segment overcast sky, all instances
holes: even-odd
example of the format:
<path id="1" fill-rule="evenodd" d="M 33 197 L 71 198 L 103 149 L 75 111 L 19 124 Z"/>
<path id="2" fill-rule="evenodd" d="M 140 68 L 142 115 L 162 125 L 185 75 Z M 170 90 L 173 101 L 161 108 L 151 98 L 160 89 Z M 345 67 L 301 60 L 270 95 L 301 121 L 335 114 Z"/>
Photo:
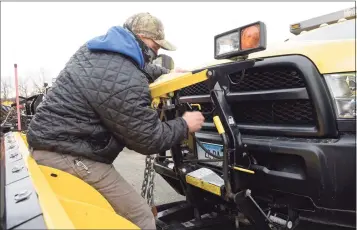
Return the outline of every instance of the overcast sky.
<path id="1" fill-rule="evenodd" d="M 309 2 L 283 3 L 277 2 L 263 3 L 259 2 L 191 3 L 187 2 L 175 3 L 144 3 L 134 2 L 130 3 L 118 2 L 84 2 L 80 3 L 62 2 L 33 2 L 29 3 L 21 2 L 1 2 L 1 79 L 9 78 L 14 76 L 13 64 L 18 63 L 19 76 L 24 80 L 30 77 L 38 81 L 42 67 L 47 81 L 55 77 L 63 67 L 70 57 L 83 43 L 96 36 L 104 34 L 110 26 L 122 25 L 126 18 L 137 12 L 147 11 L 160 18 L 165 25 L 166 38 L 177 46 L 179 50 L 172 52 L 165 52 L 173 56 L 176 67 L 191 68 L 213 59 L 213 36 L 231 29 L 260 20 L 266 23 L 267 28 L 268 44 L 282 41 L 291 36 L 289 29 L 290 24 L 354 6 L 355 2 L 319 2 L 315 3 Z"/>

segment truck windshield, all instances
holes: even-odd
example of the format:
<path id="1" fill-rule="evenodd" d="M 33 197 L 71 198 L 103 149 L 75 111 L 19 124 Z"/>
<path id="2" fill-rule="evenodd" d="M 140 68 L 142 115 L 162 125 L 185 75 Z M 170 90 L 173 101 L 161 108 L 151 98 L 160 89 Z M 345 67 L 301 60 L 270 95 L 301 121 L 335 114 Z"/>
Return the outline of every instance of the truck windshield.
<path id="1" fill-rule="evenodd" d="M 356 21 L 354 18 L 353 20 L 349 20 L 324 27 L 319 28 L 290 38 L 289 40 L 297 41 L 308 40 L 336 40 L 351 39 L 355 39 L 356 29 Z"/>

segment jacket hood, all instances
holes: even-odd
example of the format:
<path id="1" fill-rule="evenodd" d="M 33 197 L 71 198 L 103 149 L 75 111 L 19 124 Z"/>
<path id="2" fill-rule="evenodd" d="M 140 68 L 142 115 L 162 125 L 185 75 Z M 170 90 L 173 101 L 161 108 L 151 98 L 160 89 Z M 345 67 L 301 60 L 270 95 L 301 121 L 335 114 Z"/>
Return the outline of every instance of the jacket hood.
<path id="1" fill-rule="evenodd" d="M 97 50 L 116 52 L 130 57 L 141 67 L 139 68 L 144 68 L 145 63 L 141 48 L 133 35 L 127 30 L 119 26 L 115 26 L 110 28 L 106 34 L 96 37 L 92 39 L 87 42 L 87 48 L 92 51 Z"/>

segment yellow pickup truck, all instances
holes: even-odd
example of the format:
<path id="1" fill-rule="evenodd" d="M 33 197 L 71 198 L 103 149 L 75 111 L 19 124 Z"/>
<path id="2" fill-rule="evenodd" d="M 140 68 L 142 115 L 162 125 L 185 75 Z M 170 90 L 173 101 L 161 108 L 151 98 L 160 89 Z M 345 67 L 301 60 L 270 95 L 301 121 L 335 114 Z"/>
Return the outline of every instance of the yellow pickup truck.
<path id="1" fill-rule="evenodd" d="M 212 100 L 212 88 L 208 80 L 198 80 L 198 75 L 193 84 L 181 89 L 177 95 L 179 102 L 198 105 L 205 117 L 205 123 L 202 129 L 195 133 L 195 140 L 185 147 L 181 147 L 189 159 L 197 159 L 202 167 L 213 169 L 219 175 L 224 175 L 224 164 L 216 160 L 209 152 L 216 156 L 224 157 L 224 143 L 215 123 L 214 117 L 224 115 L 223 108 L 230 108 L 228 122 L 236 123 L 239 131 L 234 131 L 243 144 L 244 153 L 249 156 L 245 169 L 238 169 L 247 173 L 232 173 L 233 186 L 238 191 L 243 188 L 249 188 L 260 207 L 257 217 L 253 220 L 257 225 L 259 218 L 282 224 L 287 230 L 303 225 L 302 229 L 308 229 L 307 225 L 313 223 L 321 225 L 311 229 L 356 229 L 356 223 L 356 9 L 355 7 L 292 24 L 290 28 L 292 37 L 275 45 L 268 45 L 265 49 L 236 57 L 237 47 L 233 38 L 237 30 L 228 31 L 223 45 L 226 56 L 201 69 L 212 67 L 217 71 L 239 62 L 255 61 L 254 65 L 247 68 L 232 70 L 222 88 L 227 102 L 226 107 Z M 170 168 L 170 161 L 158 161 L 155 166 L 158 173 L 180 194 L 185 195 L 186 191 Z M 229 156 L 237 164 L 243 164 L 237 153 Z M 208 190 L 209 185 L 200 180 L 195 186 Z M 220 193 L 219 189 L 211 189 L 211 193 Z"/>

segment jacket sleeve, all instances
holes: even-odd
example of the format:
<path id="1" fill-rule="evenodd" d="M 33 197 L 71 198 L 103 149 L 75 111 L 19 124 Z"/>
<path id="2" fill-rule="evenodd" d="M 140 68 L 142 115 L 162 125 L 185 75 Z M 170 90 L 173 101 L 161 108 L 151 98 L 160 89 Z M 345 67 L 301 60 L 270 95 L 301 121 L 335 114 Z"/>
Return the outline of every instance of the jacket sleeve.
<path id="1" fill-rule="evenodd" d="M 151 76 L 153 82 L 159 77 L 164 74 L 166 74 L 170 72 L 171 71 L 167 69 L 154 64 L 150 64 L 150 63 L 145 65 L 145 72 Z"/>
<path id="2" fill-rule="evenodd" d="M 99 115 L 105 126 L 113 133 L 116 138 L 124 143 L 127 148 L 146 155 L 153 154 L 169 150 L 173 145 L 177 144 L 187 137 L 188 132 L 188 128 L 185 120 L 181 117 L 165 122 L 160 121 L 157 111 L 151 108 L 151 97 L 148 83 L 142 71 L 136 70 L 130 76 L 122 74 L 117 77 L 118 80 L 114 83 L 113 93 L 109 96 L 96 107 L 96 111 Z"/>

